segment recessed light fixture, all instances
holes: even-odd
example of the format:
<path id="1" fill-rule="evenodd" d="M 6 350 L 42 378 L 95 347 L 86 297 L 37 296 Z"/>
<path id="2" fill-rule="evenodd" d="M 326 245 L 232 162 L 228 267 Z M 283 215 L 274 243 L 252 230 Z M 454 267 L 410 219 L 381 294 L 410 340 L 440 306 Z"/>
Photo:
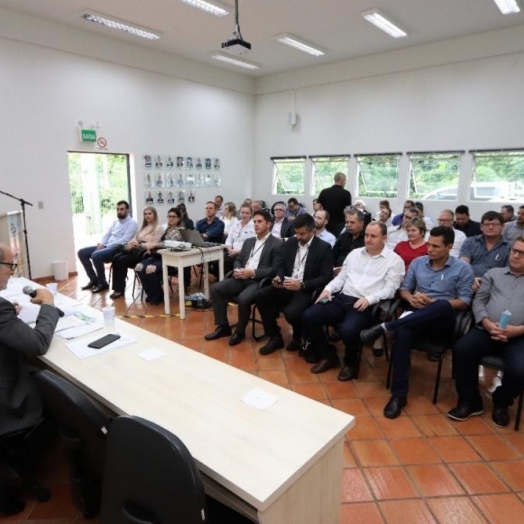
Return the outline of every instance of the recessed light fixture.
<path id="1" fill-rule="evenodd" d="M 366 11 L 362 13 L 362 17 L 367 21 L 388 34 L 394 38 L 402 38 L 407 36 L 407 33 L 396 24 L 389 19 L 382 13 L 377 9 L 371 9 L 373 10 Z"/>
<path id="2" fill-rule="evenodd" d="M 238 57 L 226 54 L 226 53 L 217 52 L 211 54 L 211 58 L 227 63 L 248 69 L 255 70 L 259 68 L 260 64 L 243 59 L 238 58 Z"/>
<path id="3" fill-rule="evenodd" d="M 325 55 L 325 51 L 315 45 L 297 37 L 288 33 L 277 36 L 277 40 L 282 43 L 286 45 L 290 46 L 296 49 L 314 56 L 320 56 Z"/>
<path id="4" fill-rule="evenodd" d="M 92 12 L 85 12 L 80 16 L 87 21 L 97 23 L 106 27 L 123 31 L 136 36 L 151 40 L 156 40 L 160 38 L 160 33 L 154 32 L 151 30 L 114 18 L 109 17 L 109 16 Z"/>
<path id="5" fill-rule="evenodd" d="M 202 10 L 213 15 L 220 17 L 230 14 L 229 13 L 228 7 L 218 2 L 206 0 L 178 0 L 181 2 Z"/>
<path id="6" fill-rule="evenodd" d="M 510 14 L 514 14 L 520 12 L 520 8 L 518 4 L 517 0 L 494 0 L 502 14 L 506 15 Z"/>

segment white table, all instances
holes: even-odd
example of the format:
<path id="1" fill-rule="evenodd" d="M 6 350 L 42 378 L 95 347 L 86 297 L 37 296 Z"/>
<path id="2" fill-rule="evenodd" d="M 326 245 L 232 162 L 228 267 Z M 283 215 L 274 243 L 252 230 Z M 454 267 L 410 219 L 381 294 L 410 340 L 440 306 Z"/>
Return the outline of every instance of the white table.
<path id="1" fill-rule="evenodd" d="M 204 288 L 204 293 L 207 300 L 209 296 L 208 267 L 209 262 L 215 261 L 219 261 L 219 281 L 224 278 L 223 246 L 217 246 L 206 248 L 193 248 L 187 251 L 175 251 L 167 249 L 158 250 L 162 257 L 163 284 L 165 312 L 168 316 L 171 310 L 169 296 L 169 284 L 168 267 L 176 267 L 178 270 L 179 292 L 179 304 L 180 318 L 185 320 L 185 289 L 183 268 L 194 265 L 203 264 L 204 276 L 203 274 Z"/>
<path id="2" fill-rule="evenodd" d="M 140 416 L 156 423 L 180 437 L 192 454 L 202 475 L 207 492 L 258 522 L 265 524 L 334 524 L 339 522 L 344 435 L 355 422 L 352 416 L 273 384 L 125 322 L 117 319 L 114 329 L 97 332 L 101 336 L 106 332 L 118 332 L 136 339 L 137 343 L 81 360 L 65 347 L 65 341 L 55 336 L 49 351 L 42 360 L 116 413 Z M 266 410 L 260 410 L 243 402 L 241 398 L 256 387 L 278 397 L 278 401 Z M 167 354 L 148 363 L 137 354 L 149 348 L 157 348 Z"/>

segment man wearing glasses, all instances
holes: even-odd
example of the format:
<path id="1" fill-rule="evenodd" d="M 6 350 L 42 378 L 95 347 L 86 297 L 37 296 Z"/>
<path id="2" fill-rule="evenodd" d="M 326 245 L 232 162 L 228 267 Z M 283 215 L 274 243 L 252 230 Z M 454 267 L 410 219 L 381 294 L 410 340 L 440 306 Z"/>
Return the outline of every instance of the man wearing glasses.
<path id="1" fill-rule="evenodd" d="M 466 239 L 466 235 L 462 231 L 458 230 L 453 226 L 454 222 L 454 213 L 451 209 L 446 209 L 441 211 L 438 217 L 437 221 L 439 226 L 443 226 L 452 228 L 455 234 L 455 238 L 452 249 L 450 255 L 459 258 L 462 245 Z"/>
<path id="2" fill-rule="evenodd" d="M 31 302 L 42 305 L 34 329 L 17 318 L 17 313 L 14 304 L 0 296 L 0 436 L 9 434 L 29 428 L 36 424 L 42 415 L 42 402 L 23 359 L 24 355 L 30 357 L 45 354 L 49 348 L 59 316 L 59 311 L 53 304 L 53 296 L 50 291 L 44 288 L 39 288 Z M 14 514 L 24 510 L 24 502 L 16 498 L 9 488 L 1 483 L 2 470 L 6 472 L 2 448 L 0 450 L 0 513 Z M 8 246 L 0 243 L 0 291 L 5 290 L 10 277 L 17 267 L 13 260 L 13 254 Z"/>
<path id="3" fill-rule="evenodd" d="M 478 386 L 478 371 L 481 358 L 494 350 L 504 359 L 504 373 L 501 384 L 492 394 L 493 403 L 492 420 L 497 426 L 504 427 L 508 425 L 510 420 L 508 407 L 524 388 L 524 236 L 517 238 L 510 250 L 509 259 L 509 267 L 491 269 L 483 276 L 479 290 L 474 298 L 472 308 L 476 326 L 458 341 L 453 349 L 453 361 L 458 397 L 458 405 L 447 413 L 453 420 L 462 421 L 483 413 L 483 405 Z M 501 314 L 508 310 L 511 314 L 507 327 L 499 325 Z"/>
<path id="4" fill-rule="evenodd" d="M 503 239 L 502 235 L 502 231 L 504 223 L 503 218 L 498 212 L 492 211 L 488 211 L 481 217 L 481 234 L 466 239 L 463 244 L 460 253 L 460 259 L 471 265 L 474 272 L 475 278 L 473 289 L 474 293 L 479 290 L 481 279 L 489 269 L 506 267 L 508 263 L 509 247 L 508 242 Z"/>

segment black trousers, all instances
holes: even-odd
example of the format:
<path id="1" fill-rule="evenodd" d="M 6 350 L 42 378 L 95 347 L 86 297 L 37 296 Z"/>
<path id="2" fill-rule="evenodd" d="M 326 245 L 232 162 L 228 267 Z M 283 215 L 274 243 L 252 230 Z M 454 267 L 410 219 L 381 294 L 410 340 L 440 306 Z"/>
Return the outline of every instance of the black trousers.
<path id="1" fill-rule="evenodd" d="M 516 337 L 504 342 L 492 340 L 489 334 L 485 330 L 475 327 L 455 343 L 453 350 L 453 363 L 456 380 L 456 387 L 459 398 L 459 403 L 474 407 L 482 405 L 482 398 L 479 392 L 478 383 L 478 370 L 481 358 L 486 355 L 495 352 L 504 360 L 504 374 L 501 386 L 494 391 L 492 396 L 494 404 L 501 406 L 509 406 L 520 393 L 524 387 L 524 336 Z"/>
<path id="2" fill-rule="evenodd" d="M 304 312 L 312 303 L 312 292 L 303 290 L 295 291 L 267 286 L 258 291 L 256 295 L 256 303 L 260 313 L 264 328 L 265 334 L 270 337 L 274 337 L 280 335 L 280 328 L 277 323 L 277 317 L 280 310 L 283 312 L 286 319 L 293 329 L 293 338 L 299 340 L 302 336 L 302 316 Z"/>

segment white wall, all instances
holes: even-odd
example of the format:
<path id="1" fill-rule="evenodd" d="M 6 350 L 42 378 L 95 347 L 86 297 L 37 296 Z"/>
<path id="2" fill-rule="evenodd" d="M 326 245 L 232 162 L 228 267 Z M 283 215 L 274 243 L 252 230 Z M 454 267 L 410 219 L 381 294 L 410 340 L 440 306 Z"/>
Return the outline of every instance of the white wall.
<path id="1" fill-rule="evenodd" d="M 2 153 L 1 189 L 32 202 L 36 206 L 27 208 L 27 221 L 33 277 L 51 276 L 51 261 L 58 259 L 68 260 L 70 272 L 75 269 L 76 257 L 74 250 L 67 159 L 67 152 L 71 150 L 95 150 L 79 143 L 77 121 L 100 122 L 99 134 L 108 139 L 108 152 L 128 153 L 135 157 L 136 170 L 133 174 L 141 200 L 135 204 L 135 216 L 141 216 L 143 205 L 143 173 L 140 160 L 143 153 L 153 153 L 209 156 L 221 158 L 222 187 L 198 190 L 196 205 L 188 206 L 191 218 L 202 218 L 205 201 L 218 192 L 238 202 L 250 193 L 254 152 L 252 133 L 254 126 L 254 100 L 251 94 L 179 79 L 169 75 L 112 63 L 2 37 L 0 32 L 0 82 L 1 112 L 0 141 Z M 18 203 L 0 194 L 0 212 L 18 209 Z M 220 84 L 228 83 L 222 70 L 218 76 Z M 36 207 L 38 200 L 44 203 L 43 210 Z"/>
<path id="2" fill-rule="evenodd" d="M 417 53 L 412 49 L 406 50 L 402 58 L 397 51 L 392 59 L 398 72 L 387 71 L 392 68 L 384 56 L 380 62 L 373 56 L 368 60 L 382 64 L 375 70 L 364 71 L 363 59 L 358 59 L 359 75 L 351 80 L 345 80 L 349 70 L 348 63 L 340 63 L 337 77 L 336 64 L 297 72 L 296 87 L 290 88 L 293 84 L 292 75 L 288 74 L 263 79 L 258 86 L 256 109 L 256 175 L 254 193 L 270 202 L 278 198 L 271 194 L 271 161 L 272 156 L 453 150 L 491 148 L 524 148 L 522 89 L 524 82 L 524 51 L 514 52 L 515 47 L 524 49 L 524 31 L 511 33 L 508 44 L 510 52 L 484 58 L 475 58 L 446 65 L 422 65 L 439 61 L 436 56 L 410 62 Z M 407 160 L 404 156 L 401 165 L 403 178 L 399 186 L 400 195 L 393 204 L 399 210 L 406 195 Z M 461 175 L 461 190 L 465 197 L 471 157 L 466 154 Z M 300 123 L 294 130 L 287 123 L 287 113 L 293 109 L 295 96 Z M 471 213 L 477 216 L 489 208 L 499 209 L 499 204 L 470 203 Z M 427 214 L 435 216 L 444 207 L 456 207 L 456 203 L 427 203 Z M 348 189 L 356 195 L 355 164 L 352 160 Z M 329 67 L 329 81 L 322 85 L 320 75 Z M 442 54 L 449 55 L 450 43 L 442 43 Z M 366 199 L 374 211 L 378 206 L 378 200 Z M 308 73 L 311 79 L 311 86 L 303 86 Z M 312 196 L 297 195 L 309 203 Z M 432 50 L 438 54 L 438 46 L 434 45 Z"/>

